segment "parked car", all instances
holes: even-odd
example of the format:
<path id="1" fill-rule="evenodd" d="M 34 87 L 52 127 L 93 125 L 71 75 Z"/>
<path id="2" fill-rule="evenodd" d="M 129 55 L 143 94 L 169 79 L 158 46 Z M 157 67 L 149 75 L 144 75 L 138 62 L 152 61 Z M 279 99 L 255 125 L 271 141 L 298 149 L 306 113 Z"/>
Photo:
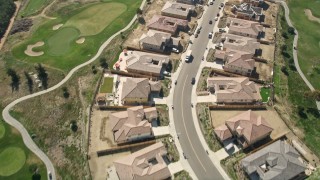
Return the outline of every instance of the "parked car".
<path id="1" fill-rule="evenodd" d="M 215 21 L 219 20 L 218 19 L 218 17 L 215 17 Z"/>
<path id="2" fill-rule="evenodd" d="M 199 29 L 201 28 L 197 29 L 196 34 L 198 34 L 202 31 Z"/>
<path id="3" fill-rule="evenodd" d="M 213 33 L 211 31 L 208 36 L 208 38 L 210 38 L 211 40 Z"/>
<path id="4" fill-rule="evenodd" d="M 172 52 L 179 53 L 179 50 L 176 48 L 172 48 Z"/>
<path id="5" fill-rule="evenodd" d="M 209 24 L 212 24 L 212 20 L 209 20 Z"/>
<path id="6" fill-rule="evenodd" d="M 53 179 L 52 178 L 52 175 L 50 171 L 48 171 L 49 180 Z"/>
<path id="7" fill-rule="evenodd" d="M 198 34 L 195 34 L 195 38 L 199 37 L 198 36 Z"/>
<path id="8" fill-rule="evenodd" d="M 162 73 L 166 76 L 171 76 L 171 73 L 166 71 L 165 71 Z"/>
<path id="9" fill-rule="evenodd" d="M 191 80 L 191 84 L 194 85 L 195 84 L 195 80 L 194 76 Z"/>
<path id="10" fill-rule="evenodd" d="M 217 17 L 221 16 L 219 15 L 221 14 L 217 13 Z"/>
<path id="11" fill-rule="evenodd" d="M 224 3 L 222 3 L 221 2 L 220 7 L 223 7 L 224 5 Z"/>
<path id="12" fill-rule="evenodd" d="M 220 27 L 219 32 L 223 32 L 221 33 L 226 32 L 226 30 L 221 28 Z"/>
<path id="13" fill-rule="evenodd" d="M 210 0 L 210 3 L 208 4 L 213 5 L 213 0 Z"/>

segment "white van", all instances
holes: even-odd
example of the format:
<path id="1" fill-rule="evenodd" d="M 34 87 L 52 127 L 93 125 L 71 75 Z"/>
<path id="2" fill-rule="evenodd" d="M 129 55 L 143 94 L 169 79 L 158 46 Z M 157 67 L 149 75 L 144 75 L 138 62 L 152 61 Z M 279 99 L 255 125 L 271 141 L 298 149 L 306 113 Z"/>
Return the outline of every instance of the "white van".
<path id="1" fill-rule="evenodd" d="M 191 58 L 192 54 L 192 50 L 187 50 L 186 57 L 185 58 L 185 62 L 189 62 Z"/>
<path id="2" fill-rule="evenodd" d="M 210 0 L 209 3 L 211 5 L 213 5 L 213 0 Z"/>

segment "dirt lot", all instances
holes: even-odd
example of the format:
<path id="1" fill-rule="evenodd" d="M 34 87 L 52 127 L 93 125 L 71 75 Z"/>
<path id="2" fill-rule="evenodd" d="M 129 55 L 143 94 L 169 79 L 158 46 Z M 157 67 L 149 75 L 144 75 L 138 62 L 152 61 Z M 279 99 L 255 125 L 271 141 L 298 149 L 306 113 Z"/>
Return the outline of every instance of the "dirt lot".
<path id="1" fill-rule="evenodd" d="M 265 16 L 264 23 L 269 25 L 273 28 L 277 27 L 276 26 L 276 17 L 279 7 L 279 5 L 278 4 L 264 1 L 264 5 L 263 3 L 262 8 L 264 9 L 263 13 Z"/>
<path id="2" fill-rule="evenodd" d="M 270 81 L 272 77 L 271 75 L 272 69 L 273 71 L 272 64 L 268 64 L 259 62 L 255 62 L 255 64 L 256 70 L 259 75 L 259 79 L 266 81 Z"/>
<path id="3" fill-rule="evenodd" d="M 275 46 L 274 44 L 268 45 L 264 44 L 260 44 L 260 49 L 262 50 L 262 54 L 260 58 L 262 58 L 268 60 L 269 62 L 273 62 L 274 60 L 274 56 Z"/>
<path id="4" fill-rule="evenodd" d="M 265 28 L 265 32 L 264 30 L 265 34 L 265 36 L 262 40 L 268 41 L 272 43 L 276 42 L 275 41 L 275 28 Z"/>
<path id="5" fill-rule="evenodd" d="M 289 130 L 285 123 L 284 123 L 275 110 L 260 110 L 258 111 L 253 111 L 258 115 L 260 115 L 266 119 L 266 120 L 273 129 L 274 129 L 270 136 L 273 139 L 280 137 L 288 132 L 289 132 Z M 223 111 L 219 110 L 221 111 L 211 111 L 211 115 L 213 128 L 223 124 L 225 121 L 226 120 L 240 113 L 245 112 L 243 111 L 237 111 L 233 110 Z"/>

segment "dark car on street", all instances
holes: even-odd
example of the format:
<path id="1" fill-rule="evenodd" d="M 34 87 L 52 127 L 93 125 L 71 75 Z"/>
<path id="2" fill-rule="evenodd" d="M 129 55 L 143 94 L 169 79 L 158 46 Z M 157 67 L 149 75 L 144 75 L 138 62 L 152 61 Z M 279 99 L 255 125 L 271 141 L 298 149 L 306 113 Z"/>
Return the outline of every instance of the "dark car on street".
<path id="1" fill-rule="evenodd" d="M 211 21 L 210 19 L 209 24 L 212 24 L 212 20 Z"/>
<path id="2" fill-rule="evenodd" d="M 194 85 L 195 83 L 195 78 L 193 77 L 191 81 L 191 84 Z"/>

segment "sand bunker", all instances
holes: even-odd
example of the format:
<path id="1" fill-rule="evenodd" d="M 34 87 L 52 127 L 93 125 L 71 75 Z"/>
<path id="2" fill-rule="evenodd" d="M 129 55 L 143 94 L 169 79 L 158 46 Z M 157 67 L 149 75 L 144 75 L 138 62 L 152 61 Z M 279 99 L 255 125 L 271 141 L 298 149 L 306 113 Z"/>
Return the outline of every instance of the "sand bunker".
<path id="1" fill-rule="evenodd" d="M 76 41 L 77 44 L 81 44 L 84 43 L 85 39 L 86 38 L 82 37 L 77 40 Z"/>
<path id="2" fill-rule="evenodd" d="M 28 45 L 26 51 L 25 49 L 24 53 L 29 56 L 34 56 L 32 57 L 36 56 L 40 56 L 44 54 L 44 52 L 42 51 L 36 52 L 32 50 L 33 48 L 43 46 L 44 44 L 44 42 L 42 41 L 40 41 L 34 44 Z"/>
<path id="3" fill-rule="evenodd" d="M 61 26 L 62 28 L 63 24 L 58 24 L 54 26 L 53 27 L 52 29 L 54 30 L 58 30 Z"/>
<path id="4" fill-rule="evenodd" d="M 320 23 L 320 18 L 318 18 L 312 15 L 312 11 L 309 9 L 305 9 L 304 11 L 310 21 L 314 21 Z"/>

